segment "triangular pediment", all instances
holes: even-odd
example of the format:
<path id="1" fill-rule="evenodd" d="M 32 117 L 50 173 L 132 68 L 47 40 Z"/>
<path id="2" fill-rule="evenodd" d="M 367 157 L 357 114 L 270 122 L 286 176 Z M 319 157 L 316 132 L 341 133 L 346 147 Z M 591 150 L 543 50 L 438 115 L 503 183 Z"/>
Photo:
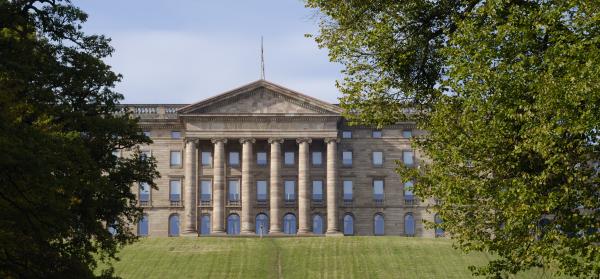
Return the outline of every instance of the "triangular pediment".
<path id="1" fill-rule="evenodd" d="M 312 114 L 340 114 L 342 110 L 338 107 L 275 84 L 264 80 L 260 80 L 194 104 L 189 105 L 178 110 L 180 114 L 186 115 L 209 114 L 209 115 L 216 114 L 220 115 L 227 114 L 235 115 L 238 114 L 250 114 L 254 115 L 259 114 L 297 114 L 301 115 Z"/>

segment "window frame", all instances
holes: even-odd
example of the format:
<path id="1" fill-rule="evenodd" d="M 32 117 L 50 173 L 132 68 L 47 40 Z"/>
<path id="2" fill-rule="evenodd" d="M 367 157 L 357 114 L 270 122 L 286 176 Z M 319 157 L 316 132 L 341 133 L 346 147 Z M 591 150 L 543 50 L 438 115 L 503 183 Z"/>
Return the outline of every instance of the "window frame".
<path id="1" fill-rule="evenodd" d="M 373 215 L 373 235 L 376 236 L 385 236 L 385 217 L 383 213 L 382 212 L 378 212 Z M 377 232 L 377 228 L 376 219 L 377 217 L 381 217 L 382 223 L 382 231 L 379 235 Z"/>
<path id="2" fill-rule="evenodd" d="M 374 201 L 384 201 L 385 199 L 385 179 L 383 178 L 377 177 L 372 179 L 372 196 Z M 377 181 L 381 181 L 381 186 L 382 190 L 381 197 L 379 200 L 376 195 L 377 195 L 375 191 L 376 187 L 376 182 L 379 182 Z"/>
<path id="3" fill-rule="evenodd" d="M 296 152 L 294 151 L 284 151 L 283 154 L 283 166 L 286 167 L 292 167 L 296 166 Z M 292 158 L 292 163 L 290 164 L 288 164 L 287 159 L 287 154 L 289 154 L 291 153 L 293 157 Z"/>
<path id="4" fill-rule="evenodd" d="M 170 133 L 170 138 L 173 139 L 180 139 L 182 138 L 182 134 L 180 130 L 172 130 Z M 178 134 L 178 135 L 176 138 L 175 136 L 177 132 Z"/>
<path id="5" fill-rule="evenodd" d="M 412 138 L 413 136 L 413 130 L 411 129 L 403 129 L 402 132 L 402 137 L 406 139 Z M 410 133 L 410 136 L 408 137 L 407 138 L 406 133 Z"/>
<path id="6" fill-rule="evenodd" d="M 171 149 L 169 152 L 169 164 L 170 168 L 181 168 L 183 164 L 183 153 L 181 149 Z M 179 153 L 179 164 L 173 164 L 173 153 Z"/>
<path id="7" fill-rule="evenodd" d="M 342 152 L 342 167 L 346 167 L 346 168 L 354 166 L 353 165 L 353 150 L 351 149 L 343 149 Z M 346 153 L 350 153 L 350 162 L 351 163 L 347 164 L 344 158 L 344 154 Z"/>
<path id="8" fill-rule="evenodd" d="M 173 213 L 169 215 L 168 220 L 168 236 L 171 237 L 177 237 L 181 235 L 181 218 L 178 213 Z M 177 234 L 172 234 L 172 229 L 171 218 L 172 218 L 175 217 L 177 218 Z"/>
<path id="9" fill-rule="evenodd" d="M 200 163 L 202 167 L 212 167 L 214 162 L 213 153 L 212 151 L 201 151 L 200 154 L 201 158 L 200 159 Z M 209 160 L 208 164 L 205 164 L 204 159 L 204 154 L 208 154 L 209 156 Z"/>
<path id="10" fill-rule="evenodd" d="M 265 202 L 269 200 L 269 184 L 267 180 L 265 179 L 257 179 L 255 183 L 256 191 L 256 195 L 255 197 L 257 202 Z M 265 188 L 265 197 L 264 199 L 260 199 L 259 196 L 259 182 L 264 182 Z"/>
<path id="11" fill-rule="evenodd" d="M 351 139 L 353 138 L 353 134 L 352 130 L 343 130 L 341 135 L 342 139 Z M 348 134 L 349 136 L 349 137 L 347 136 Z"/>
<path id="12" fill-rule="evenodd" d="M 264 151 L 257 151 L 256 154 L 256 165 L 260 167 L 264 167 L 268 166 L 269 163 L 268 152 Z M 261 161 L 259 161 L 259 155 L 257 154 L 263 154 L 264 152 L 265 156 L 264 164 L 261 163 Z"/>
<path id="13" fill-rule="evenodd" d="M 284 186 L 283 193 L 284 197 L 283 198 L 284 203 L 293 203 L 297 202 L 298 199 L 297 194 L 297 188 L 296 190 L 297 185 L 297 181 L 296 179 L 292 179 L 284 178 L 283 181 L 283 188 Z M 287 182 L 293 182 L 293 198 L 295 198 L 291 200 L 287 199 L 287 195 L 286 191 L 287 187 Z"/>
<path id="14" fill-rule="evenodd" d="M 228 152 L 227 162 L 227 166 L 232 167 L 240 167 L 241 165 L 241 155 L 239 151 L 237 150 L 232 150 Z M 232 163 L 232 156 L 233 154 L 237 154 L 237 161 L 234 165 L 234 163 Z"/>
<path id="15" fill-rule="evenodd" d="M 402 162 L 404 165 L 408 167 L 412 167 L 416 165 L 415 161 L 415 152 L 411 149 L 406 149 L 402 150 Z M 411 157 L 412 163 L 410 164 L 406 164 L 405 159 L 405 153 L 408 153 L 409 151 L 412 155 Z"/>
<path id="16" fill-rule="evenodd" d="M 323 167 L 323 152 L 321 151 L 312 151 L 311 154 L 311 165 L 314 167 Z M 316 165 L 314 158 L 315 160 L 315 154 L 318 153 L 320 154 L 319 158 L 320 162 L 317 164 Z"/>
<path id="17" fill-rule="evenodd" d="M 241 202 L 241 179 L 238 177 L 229 177 L 231 178 L 227 178 L 227 198 L 227 202 Z M 238 195 L 236 200 L 231 200 L 231 187 L 230 183 L 235 181 L 236 183 L 237 181 L 237 189 Z"/>
<path id="18" fill-rule="evenodd" d="M 151 203 L 152 199 L 152 187 L 150 187 L 150 184 L 146 182 L 139 182 L 138 185 L 138 201 L 139 203 L 144 202 Z M 141 199 L 142 189 L 142 184 L 143 184 L 147 185 L 148 189 L 148 198 L 147 200 L 143 200 Z"/>
<path id="19" fill-rule="evenodd" d="M 372 138 L 383 138 L 383 130 L 375 129 L 376 130 L 372 130 L 371 137 Z"/>
<path id="20" fill-rule="evenodd" d="M 172 202 L 183 202 L 182 184 L 182 179 L 180 178 L 169 178 L 169 201 Z M 173 182 L 179 182 L 179 200 L 173 200 L 172 198 L 173 194 L 172 192 L 173 186 Z"/>
<path id="21" fill-rule="evenodd" d="M 199 202 L 212 202 L 213 194 L 213 179 L 211 178 L 202 178 L 201 180 L 200 178 L 199 188 L 200 186 L 199 193 L 200 197 Z M 210 199 L 206 200 L 203 199 L 202 188 L 202 182 L 205 182 L 203 181 L 207 181 L 209 182 L 210 192 L 209 190 Z"/>
<path id="22" fill-rule="evenodd" d="M 384 152 L 381 150 L 374 150 L 372 151 L 371 162 L 373 167 L 383 167 L 384 165 L 385 160 L 384 157 Z M 377 153 L 381 153 L 381 163 L 379 164 L 376 163 L 375 158 L 375 154 Z"/>
<path id="23" fill-rule="evenodd" d="M 344 236 L 351 236 L 355 235 L 355 227 L 356 219 L 353 213 L 349 212 L 345 212 L 342 219 L 342 232 Z M 350 217 L 352 221 L 352 229 L 351 227 L 352 232 L 349 234 L 346 233 L 346 226 L 345 228 L 346 222 L 346 217 Z"/>
<path id="24" fill-rule="evenodd" d="M 143 214 L 142 219 L 140 219 L 140 221 L 137 225 L 137 236 L 144 237 L 146 237 L 150 235 L 150 227 L 149 218 L 148 214 Z M 145 218 L 146 222 L 145 221 L 146 226 L 146 232 L 145 234 L 141 234 L 141 226 L 142 222 Z"/>
<path id="25" fill-rule="evenodd" d="M 354 199 L 354 184 L 352 179 L 342 179 L 342 201 L 348 202 L 352 202 Z M 345 191 L 346 187 L 346 182 L 350 182 L 350 187 L 351 191 L 350 195 L 350 199 L 348 199 L 347 200 Z"/>
<path id="26" fill-rule="evenodd" d="M 311 182 L 311 200 L 314 202 L 323 202 L 325 199 L 324 183 L 323 179 L 313 179 Z M 321 196 L 321 198 L 319 199 L 315 199 L 315 182 L 320 182 Z"/>

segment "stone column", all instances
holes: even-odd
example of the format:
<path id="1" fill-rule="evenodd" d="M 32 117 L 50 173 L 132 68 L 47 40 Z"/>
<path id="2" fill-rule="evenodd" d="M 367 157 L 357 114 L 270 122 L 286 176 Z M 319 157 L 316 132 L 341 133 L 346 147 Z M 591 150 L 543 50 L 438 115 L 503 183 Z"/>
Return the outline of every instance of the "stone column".
<path id="1" fill-rule="evenodd" d="M 313 141 L 309 138 L 300 138 L 296 140 L 299 145 L 298 177 L 298 219 L 299 221 L 298 234 L 307 234 L 311 232 L 310 227 L 310 193 L 309 186 L 310 182 L 309 165 L 309 144 Z"/>
<path id="2" fill-rule="evenodd" d="M 270 234 L 281 234 L 282 232 L 281 228 L 280 211 L 282 196 L 281 198 L 282 193 L 280 190 L 283 186 L 281 183 L 281 160 L 282 156 L 281 151 L 281 146 L 284 140 L 280 138 L 271 138 L 267 140 L 270 144 L 270 214 L 269 218 L 270 222 Z"/>
<path id="3" fill-rule="evenodd" d="M 241 205 L 242 209 L 241 216 L 241 234 L 253 234 L 254 231 L 253 220 L 251 213 L 253 201 L 252 191 L 253 183 L 252 175 L 253 153 L 253 144 L 255 143 L 255 139 L 251 138 L 243 138 L 239 140 L 242 145 L 242 167 L 241 190 Z"/>
<path id="4" fill-rule="evenodd" d="M 220 138 L 215 138 L 210 141 L 214 144 L 214 153 L 213 176 L 213 201 L 212 224 L 212 234 L 224 234 L 225 232 L 224 222 L 225 180 L 225 144 L 228 139 Z"/>
<path id="5" fill-rule="evenodd" d="M 195 225 L 196 221 L 195 214 L 195 193 L 196 181 L 195 172 L 196 162 L 195 155 L 196 157 L 197 140 L 193 139 L 186 139 L 185 142 L 184 169 L 184 175 L 185 175 L 183 188 L 184 214 L 184 222 L 185 226 L 182 234 L 195 235 L 197 234 Z"/>
<path id="6" fill-rule="evenodd" d="M 337 144 L 340 140 L 336 138 L 326 138 L 325 141 L 327 145 L 327 165 L 326 169 L 327 193 L 327 228 L 326 235 L 341 235 L 338 222 L 338 202 L 339 198 L 337 194 L 338 175 L 337 170 L 337 162 L 338 158 L 337 153 Z"/>

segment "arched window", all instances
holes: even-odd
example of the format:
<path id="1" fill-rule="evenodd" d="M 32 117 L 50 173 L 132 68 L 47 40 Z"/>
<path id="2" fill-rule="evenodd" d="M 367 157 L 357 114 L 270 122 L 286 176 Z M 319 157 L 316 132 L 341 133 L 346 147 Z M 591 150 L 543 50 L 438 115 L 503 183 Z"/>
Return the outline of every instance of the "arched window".
<path id="1" fill-rule="evenodd" d="M 230 214 L 228 218 L 227 219 L 227 234 L 232 235 L 239 235 L 240 233 L 240 219 L 239 215 L 235 214 Z"/>
<path id="2" fill-rule="evenodd" d="M 315 214 L 313 217 L 313 234 L 323 234 L 323 219 L 319 214 Z"/>
<path id="3" fill-rule="evenodd" d="M 255 231 L 257 235 L 267 235 L 269 232 L 269 223 L 267 214 L 261 213 L 256 216 L 256 220 L 255 224 L 256 226 Z"/>
<path id="4" fill-rule="evenodd" d="M 284 233 L 287 234 L 296 234 L 297 231 L 296 226 L 296 216 L 293 214 L 289 213 L 284 216 L 283 224 L 284 226 Z"/>
<path id="5" fill-rule="evenodd" d="M 148 236 L 149 226 L 149 222 L 148 217 L 147 215 L 143 215 L 143 216 L 139 223 L 138 224 L 138 236 Z"/>
<path id="6" fill-rule="evenodd" d="M 179 227 L 180 223 L 179 220 L 179 215 L 175 214 L 174 214 L 169 217 L 169 236 L 173 237 L 175 236 L 179 236 Z"/>
<path id="7" fill-rule="evenodd" d="M 404 234 L 407 236 L 414 236 L 415 234 L 415 227 L 414 218 L 412 214 L 413 213 L 407 213 L 404 218 Z"/>
<path id="8" fill-rule="evenodd" d="M 377 213 L 374 217 L 374 235 L 384 235 L 384 218 L 382 214 L 381 213 Z"/>
<path id="9" fill-rule="evenodd" d="M 346 214 L 344 217 L 343 231 L 344 235 L 353 235 L 354 233 L 354 219 L 352 215 L 350 214 Z"/>
<path id="10" fill-rule="evenodd" d="M 211 224 L 210 215 L 205 214 L 200 217 L 200 234 L 203 235 L 209 235 L 211 231 Z"/>
<path id="11" fill-rule="evenodd" d="M 441 227 L 437 226 L 443 222 L 441 216 L 440 218 L 439 214 L 435 214 L 434 219 L 435 225 L 436 223 L 435 232 L 435 236 L 438 237 L 443 237 L 444 235 L 444 231 Z"/>

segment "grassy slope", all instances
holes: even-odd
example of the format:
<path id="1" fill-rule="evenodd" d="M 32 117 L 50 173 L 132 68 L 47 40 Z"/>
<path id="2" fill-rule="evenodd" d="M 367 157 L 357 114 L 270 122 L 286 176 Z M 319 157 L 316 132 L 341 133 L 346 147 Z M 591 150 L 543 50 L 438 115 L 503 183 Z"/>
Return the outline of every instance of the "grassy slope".
<path id="1" fill-rule="evenodd" d="M 464 255 L 452 248 L 450 241 L 441 239 L 390 237 L 289 238 L 181 238 L 149 238 L 127 247 L 119 254 L 121 261 L 114 264 L 117 274 L 125 278 L 313 278 L 467 278 L 471 276 L 466 266 L 484 264 L 488 257 L 484 254 L 474 254 Z M 520 275 L 515 278 L 552 278 L 539 271 Z"/>

